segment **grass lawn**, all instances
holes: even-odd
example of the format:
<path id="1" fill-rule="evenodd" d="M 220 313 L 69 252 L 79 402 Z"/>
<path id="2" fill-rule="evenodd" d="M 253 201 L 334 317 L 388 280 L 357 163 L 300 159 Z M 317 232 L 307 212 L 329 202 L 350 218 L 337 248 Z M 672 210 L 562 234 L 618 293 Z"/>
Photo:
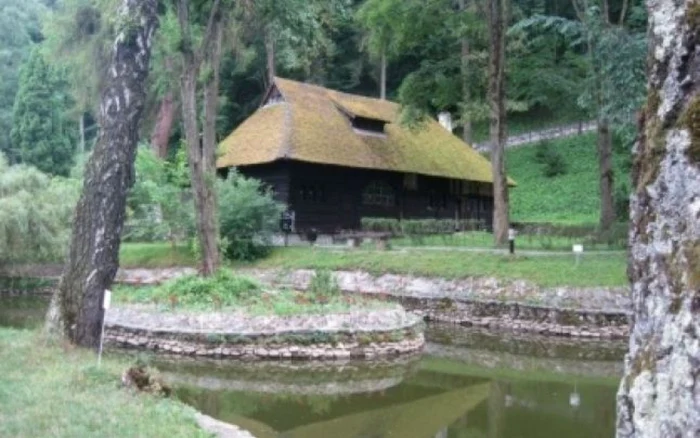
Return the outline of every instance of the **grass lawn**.
<path id="1" fill-rule="evenodd" d="M 269 257 L 252 263 L 232 263 L 231 267 L 295 269 L 362 270 L 377 274 L 386 273 L 395 273 L 454 278 L 474 276 L 489 276 L 512 280 L 523 279 L 542 286 L 625 286 L 628 282 L 626 275 L 627 254 L 619 253 L 584 255 L 580 264 L 576 265 L 573 256 L 554 255 L 550 256 L 519 256 L 513 257 L 496 254 L 444 250 L 440 251 L 400 250 L 382 251 L 359 249 L 355 250 L 301 247 L 274 248 Z M 168 254 L 171 250 L 169 244 L 122 244 L 122 257 L 127 253 L 129 260 L 142 259 L 141 255 L 134 255 L 149 245 L 147 252 L 154 256 L 141 267 L 195 266 L 195 258 L 178 250 L 178 257 Z M 175 258 L 179 258 L 179 264 L 171 264 Z M 127 263 L 121 266 L 140 266 Z"/>
<path id="2" fill-rule="evenodd" d="M 362 270 L 377 274 L 386 273 L 396 273 L 455 278 L 474 276 L 490 276 L 506 279 L 523 279 L 542 286 L 622 286 L 627 284 L 626 269 L 626 254 L 585 255 L 580 265 L 576 266 L 573 257 L 563 256 L 550 256 L 514 257 L 494 254 L 451 251 L 419 251 L 332 250 L 320 248 L 278 248 L 267 258 L 246 266 L 261 268 L 271 268 L 294 269 L 298 268 L 344 270 Z"/>
<path id="3" fill-rule="evenodd" d="M 121 374 L 130 364 L 124 359 L 104 358 L 101 367 L 97 369 L 95 353 L 74 348 L 47 344 L 37 331 L 20 330 L 0 328 L 0 436 L 7 437 L 199 437 L 209 436 L 197 427 L 194 420 L 194 410 L 174 400 L 133 393 L 119 387 Z"/>
<path id="4" fill-rule="evenodd" d="M 543 175 L 543 165 L 536 160 L 537 144 L 510 149 L 506 153 L 507 173 L 519 184 L 510 193 L 511 220 L 522 222 L 545 222 L 575 224 L 597 224 L 599 219 L 600 205 L 597 156 L 596 151 L 596 134 L 587 134 L 551 141 L 552 149 L 561 153 L 567 168 L 566 174 L 549 178 Z M 629 175 L 623 165 L 624 156 L 614 155 L 614 168 L 616 185 L 620 182 L 629 180 Z"/>
<path id="5" fill-rule="evenodd" d="M 474 231 L 450 234 L 395 238 L 391 240 L 392 245 L 399 247 L 441 246 L 448 247 L 493 248 L 494 244 L 493 234 L 485 232 Z M 600 243 L 593 243 L 588 239 L 581 239 L 559 236 L 552 236 L 528 234 L 519 234 L 516 240 L 516 249 L 527 250 L 571 252 L 573 244 L 584 244 L 586 251 L 593 250 L 597 251 L 618 250 L 625 249 L 617 245 L 611 245 Z"/>

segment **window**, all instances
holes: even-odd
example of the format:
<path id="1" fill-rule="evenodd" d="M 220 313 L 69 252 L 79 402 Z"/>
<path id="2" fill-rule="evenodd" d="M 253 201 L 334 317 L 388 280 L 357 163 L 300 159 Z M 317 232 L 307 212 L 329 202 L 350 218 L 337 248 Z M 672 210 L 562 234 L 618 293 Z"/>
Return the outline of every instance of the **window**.
<path id="1" fill-rule="evenodd" d="M 389 207 L 395 205 L 395 196 L 392 187 L 386 183 L 378 181 L 375 181 L 368 184 L 363 193 L 363 204 L 367 205 Z"/>
<path id="2" fill-rule="evenodd" d="M 384 134 L 384 127 L 386 123 L 385 121 L 357 116 L 352 119 L 352 125 L 356 130 L 367 133 Z"/>
<path id="3" fill-rule="evenodd" d="M 319 184 L 307 184 L 309 183 L 300 185 L 299 194 L 299 198 L 303 201 L 313 203 L 323 203 L 327 201 L 325 188 Z"/>

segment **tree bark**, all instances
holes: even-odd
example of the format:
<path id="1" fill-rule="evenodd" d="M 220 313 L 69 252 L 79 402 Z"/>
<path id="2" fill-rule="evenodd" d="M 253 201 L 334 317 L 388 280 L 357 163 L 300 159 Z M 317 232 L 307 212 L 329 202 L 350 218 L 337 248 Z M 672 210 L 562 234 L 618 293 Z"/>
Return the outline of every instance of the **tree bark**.
<path id="1" fill-rule="evenodd" d="M 223 31 L 223 15 L 219 9 L 220 1 L 214 0 L 210 13 L 207 26 L 201 47 L 195 52 L 192 45 L 189 17 L 189 0 L 180 0 L 178 4 L 178 18 L 186 47 L 191 49 L 183 51 L 183 73 L 181 78 L 182 110 L 186 141 L 188 146 L 188 156 L 196 215 L 196 225 L 201 258 L 200 273 L 205 276 L 213 274 L 220 266 L 220 257 L 218 249 L 218 227 L 216 209 L 215 180 L 215 153 L 216 147 L 215 128 L 219 82 L 219 69 Z M 205 115 L 204 130 L 200 136 L 197 107 L 197 82 L 203 61 L 210 69 L 205 88 Z"/>
<path id="2" fill-rule="evenodd" d="M 461 41 L 461 56 L 460 71 L 462 83 L 462 101 L 464 105 L 468 105 L 471 99 L 469 76 L 469 67 L 470 47 L 469 40 L 466 36 L 462 36 Z M 472 126 L 470 114 L 462 113 L 462 120 L 463 134 L 462 137 L 464 142 L 472 146 Z M 459 0 L 459 9 L 463 14 L 466 10 L 466 0 Z"/>
<path id="3" fill-rule="evenodd" d="M 614 176 L 612 158 L 612 136 L 608 120 L 605 118 L 600 118 L 597 123 L 597 132 L 598 136 L 597 143 L 599 166 L 600 208 L 601 208 L 599 225 L 601 230 L 605 231 L 610 230 L 615 221 L 615 214 L 613 193 L 614 187 Z"/>
<path id="4" fill-rule="evenodd" d="M 160 103 L 156 121 L 151 137 L 151 146 L 156 156 L 162 159 L 167 158 L 169 141 L 174 122 L 176 110 L 172 91 L 168 92 L 163 98 Z"/>
<path id="5" fill-rule="evenodd" d="M 124 220 L 127 192 L 134 182 L 134 164 L 139 125 L 146 100 L 146 84 L 153 38 L 157 25 L 157 0 L 123 0 L 119 9 L 119 22 L 131 23 L 118 30 L 101 102 L 99 118 L 101 127 L 99 139 L 87 166 L 83 189 L 76 211 L 69 253 L 58 288 L 52 299 L 47 319 L 47 329 L 53 333 L 66 336 L 73 342 L 84 347 L 95 347 L 99 345 L 103 315 L 102 305 L 104 292 L 112 283 L 117 271 L 121 232 Z"/>
<path id="6" fill-rule="evenodd" d="M 386 100 L 387 78 L 387 62 L 386 51 L 387 50 L 383 49 L 381 54 L 380 65 L 380 96 L 381 100 Z"/>
<path id="7" fill-rule="evenodd" d="M 700 437 L 700 384 L 698 371 L 700 367 L 700 103 L 700 25 L 697 0 L 648 0 L 650 50 L 647 103 L 640 121 L 640 137 L 636 146 L 633 173 L 634 189 L 631 199 L 630 258 L 628 271 L 632 285 L 634 320 L 628 353 L 625 360 L 625 372 L 617 397 L 617 438 L 672 437 Z"/>
<path id="8" fill-rule="evenodd" d="M 276 75 L 276 59 L 275 42 L 270 30 L 268 29 L 265 34 L 265 39 L 266 55 L 267 61 L 268 85 L 272 85 L 274 83 L 274 79 Z"/>
<path id="9" fill-rule="evenodd" d="M 84 153 L 86 148 L 85 147 L 86 142 L 85 137 L 85 114 L 84 112 L 80 114 L 79 121 L 79 146 L 78 150 L 79 154 L 83 154 Z"/>
<path id="10" fill-rule="evenodd" d="M 490 133 L 491 147 L 491 157 L 493 180 L 494 211 L 493 220 L 494 241 L 496 245 L 502 245 L 507 242 L 509 225 L 509 200 L 505 161 L 506 123 L 505 100 L 505 35 L 504 22 L 505 0 L 490 0 L 489 5 L 490 43 L 489 78 Z"/>

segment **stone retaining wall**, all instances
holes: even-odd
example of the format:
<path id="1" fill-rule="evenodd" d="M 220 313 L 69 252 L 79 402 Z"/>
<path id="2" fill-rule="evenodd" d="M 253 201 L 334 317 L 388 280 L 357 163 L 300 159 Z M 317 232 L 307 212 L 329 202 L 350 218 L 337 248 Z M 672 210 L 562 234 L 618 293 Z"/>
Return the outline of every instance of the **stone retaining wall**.
<path id="1" fill-rule="evenodd" d="M 353 334 L 348 333 L 339 342 L 302 344 L 286 343 L 272 343 L 271 339 L 249 338 L 234 334 L 239 342 L 234 343 L 220 340 L 216 337 L 203 333 L 198 335 L 149 331 L 112 326 L 105 330 L 105 340 L 108 345 L 119 347 L 141 349 L 193 356 L 225 358 L 256 359 L 312 359 L 316 360 L 351 359 L 364 359 L 421 352 L 424 342 L 423 334 L 406 331 L 403 339 L 389 340 L 390 333 L 376 333 L 373 339 L 364 340 Z"/>

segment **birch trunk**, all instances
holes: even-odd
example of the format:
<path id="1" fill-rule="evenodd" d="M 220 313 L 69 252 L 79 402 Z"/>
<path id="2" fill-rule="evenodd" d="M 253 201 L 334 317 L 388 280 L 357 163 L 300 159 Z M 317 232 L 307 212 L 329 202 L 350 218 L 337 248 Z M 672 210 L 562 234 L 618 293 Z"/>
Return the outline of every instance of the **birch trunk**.
<path id="1" fill-rule="evenodd" d="M 508 189 L 505 162 L 506 123 L 505 102 L 505 31 L 504 27 L 505 5 L 505 0 L 490 0 L 489 5 L 490 45 L 489 76 L 490 135 L 492 149 L 491 154 L 494 204 L 493 225 L 494 238 L 496 245 L 502 245 L 507 242 L 509 225 L 509 208 Z"/>
<path id="2" fill-rule="evenodd" d="M 111 285 L 118 268 L 118 257 L 122 227 L 124 222 L 127 192 L 134 180 L 134 165 L 139 123 L 142 116 L 146 95 L 146 84 L 153 38 L 157 25 L 157 0 L 123 0 L 118 11 L 120 22 L 128 23 L 117 34 L 101 100 L 99 116 L 101 129 L 97 144 L 87 166 L 82 194 L 77 206 L 69 252 L 58 289 L 53 297 L 47 317 L 47 329 L 53 333 L 66 336 L 77 345 L 88 347 L 98 347 L 103 317 L 102 303 L 104 292 Z"/>
<path id="3" fill-rule="evenodd" d="M 625 373 L 617 397 L 617 438 L 668 437 L 700 437 L 700 392 L 699 376 L 700 362 L 700 46 L 700 4 L 695 0 L 648 0 L 650 54 L 647 104 L 640 122 L 640 139 L 635 148 L 633 175 L 635 189 L 631 201 L 630 255 L 629 272 L 632 288 L 634 319 L 629 352 L 625 360 Z"/>

